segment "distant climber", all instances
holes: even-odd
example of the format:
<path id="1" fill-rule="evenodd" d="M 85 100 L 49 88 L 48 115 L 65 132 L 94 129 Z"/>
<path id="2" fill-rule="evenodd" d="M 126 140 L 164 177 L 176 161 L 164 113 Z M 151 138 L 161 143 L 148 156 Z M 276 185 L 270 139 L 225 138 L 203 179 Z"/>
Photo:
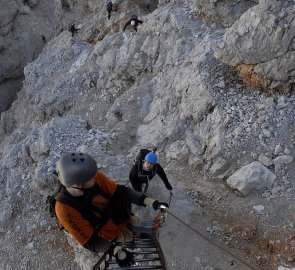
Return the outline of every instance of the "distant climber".
<path id="1" fill-rule="evenodd" d="M 132 16 L 130 20 L 125 24 L 123 31 L 125 31 L 126 27 L 129 25 L 131 25 L 136 32 L 137 32 L 137 27 L 138 25 L 143 23 L 143 21 L 138 19 L 136 15 L 135 15 L 133 16 Z"/>
<path id="2" fill-rule="evenodd" d="M 148 187 L 149 182 L 157 173 L 162 180 L 166 188 L 171 191 L 172 187 L 168 180 L 165 172 L 161 165 L 157 161 L 157 155 L 154 150 L 150 151 L 146 149 L 141 149 L 138 155 L 139 156 L 145 155 L 144 156 L 143 158 L 137 157 L 135 163 L 131 169 L 129 175 L 129 179 L 134 190 L 140 192 L 144 191 L 142 189 L 144 183 L 146 185 L 144 192 L 146 192 Z M 146 155 L 143 154 L 147 153 Z"/>
<path id="3" fill-rule="evenodd" d="M 113 8 L 113 4 L 111 0 L 109 3 L 108 1 L 107 7 L 108 19 L 110 19 L 112 10 Z"/>
<path id="4" fill-rule="evenodd" d="M 45 45 L 46 43 L 46 37 L 43 35 L 41 35 L 42 40 Z"/>
<path id="5" fill-rule="evenodd" d="M 72 33 L 72 37 L 74 37 L 75 34 L 77 34 L 79 29 L 75 27 L 75 24 L 72 24 L 70 28 L 69 27 L 69 31 Z"/>

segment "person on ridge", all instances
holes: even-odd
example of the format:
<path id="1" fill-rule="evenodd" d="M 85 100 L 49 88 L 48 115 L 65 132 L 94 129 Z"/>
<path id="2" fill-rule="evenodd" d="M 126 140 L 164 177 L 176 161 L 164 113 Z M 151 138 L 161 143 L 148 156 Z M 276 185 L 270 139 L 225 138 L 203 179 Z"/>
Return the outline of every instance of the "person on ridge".
<path id="1" fill-rule="evenodd" d="M 109 1 L 107 5 L 107 7 L 108 19 L 110 19 L 112 10 L 113 9 L 113 5 L 112 1 Z"/>
<path id="2" fill-rule="evenodd" d="M 75 24 L 72 24 L 69 29 L 69 33 L 70 31 L 72 35 L 73 38 L 75 34 L 77 34 L 79 29 L 75 27 Z"/>
<path id="3" fill-rule="evenodd" d="M 135 164 L 133 166 L 130 171 L 129 175 L 129 179 L 134 190 L 139 191 L 137 192 L 142 192 L 142 190 L 143 184 L 147 184 L 146 185 L 144 193 L 147 191 L 147 188 L 150 180 L 157 174 L 159 175 L 165 185 L 165 186 L 168 190 L 172 190 L 172 187 L 169 182 L 165 172 L 161 165 L 157 162 L 157 156 L 155 152 L 151 150 L 145 157 L 143 161 L 139 161 Z"/>
<path id="4" fill-rule="evenodd" d="M 137 16 L 132 16 L 130 20 L 129 20 L 125 25 L 123 30 L 124 32 L 128 25 L 131 25 L 136 32 L 137 32 L 137 27 L 138 25 L 143 23 L 143 21 L 138 19 Z"/>
<path id="5" fill-rule="evenodd" d="M 57 174 L 58 178 L 62 185 L 60 190 L 56 197 L 55 212 L 58 220 L 77 242 L 84 247 L 94 252 L 101 252 L 109 248 L 110 255 L 114 255 L 119 266 L 124 267 L 134 264 L 134 258 L 133 253 L 115 244 L 118 242 L 127 242 L 133 240 L 133 234 L 127 225 L 130 224 L 138 224 L 138 218 L 131 213 L 131 203 L 143 206 L 151 206 L 156 210 L 163 206 L 168 207 L 167 203 L 157 201 L 133 190 L 123 185 L 118 184 L 99 171 L 96 162 L 90 155 L 75 152 L 66 154 L 59 159 L 56 164 Z"/>

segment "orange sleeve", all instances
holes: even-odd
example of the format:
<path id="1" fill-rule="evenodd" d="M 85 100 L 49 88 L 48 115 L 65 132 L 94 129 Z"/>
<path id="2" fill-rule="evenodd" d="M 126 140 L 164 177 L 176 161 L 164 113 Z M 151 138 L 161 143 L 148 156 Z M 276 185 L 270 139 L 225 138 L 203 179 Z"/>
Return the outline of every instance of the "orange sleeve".
<path id="1" fill-rule="evenodd" d="M 55 207 L 55 211 L 58 219 L 59 221 L 70 234 L 82 245 L 86 244 L 89 239 L 92 235 L 93 233 L 93 229 L 89 222 L 83 218 L 81 214 L 75 209 L 70 206 L 69 206 L 58 201 L 56 201 Z"/>
<path id="2" fill-rule="evenodd" d="M 102 191 L 106 194 L 112 197 L 115 192 L 117 187 L 117 183 L 113 180 L 108 177 L 104 174 L 101 172 L 99 170 L 95 176 L 96 182 L 99 186 L 101 190 Z"/>

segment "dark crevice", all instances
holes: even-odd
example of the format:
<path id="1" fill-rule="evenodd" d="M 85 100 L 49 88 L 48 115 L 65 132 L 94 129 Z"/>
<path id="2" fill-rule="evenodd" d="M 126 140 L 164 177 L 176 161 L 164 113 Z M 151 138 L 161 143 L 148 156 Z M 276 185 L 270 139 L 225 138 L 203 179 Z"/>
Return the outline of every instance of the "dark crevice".
<path id="1" fill-rule="evenodd" d="M 213 113 L 216 106 L 217 105 L 212 105 L 211 103 L 211 105 L 208 109 L 208 114 L 212 114 Z"/>

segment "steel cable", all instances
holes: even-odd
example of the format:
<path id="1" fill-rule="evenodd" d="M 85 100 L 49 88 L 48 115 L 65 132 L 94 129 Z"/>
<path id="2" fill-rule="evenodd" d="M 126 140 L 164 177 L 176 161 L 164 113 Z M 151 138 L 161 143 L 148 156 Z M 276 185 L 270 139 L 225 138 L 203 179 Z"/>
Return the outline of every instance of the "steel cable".
<path id="1" fill-rule="evenodd" d="M 178 221 L 195 233 L 202 238 L 211 244 L 214 245 L 225 252 L 229 255 L 234 258 L 239 262 L 247 267 L 252 270 L 256 270 L 256 269 L 244 260 L 240 258 L 236 255 L 219 244 L 213 241 L 194 228 L 192 227 L 174 214 L 167 208 L 164 210 Z"/>

